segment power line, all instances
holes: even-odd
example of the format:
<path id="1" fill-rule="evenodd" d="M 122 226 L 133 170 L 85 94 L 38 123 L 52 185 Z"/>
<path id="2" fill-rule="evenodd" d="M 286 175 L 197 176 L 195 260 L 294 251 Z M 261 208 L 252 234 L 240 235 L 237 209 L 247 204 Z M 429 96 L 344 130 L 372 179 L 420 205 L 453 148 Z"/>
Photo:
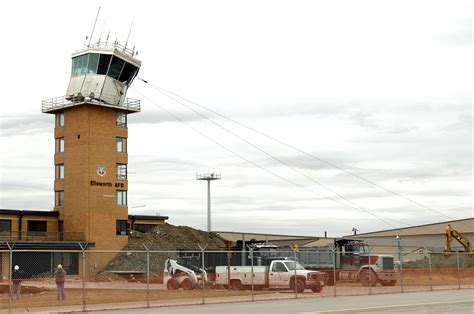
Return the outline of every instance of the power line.
<path id="1" fill-rule="evenodd" d="M 264 171 L 269 173 L 274 176 L 289 183 L 328 200 L 332 201 L 344 206 L 364 212 L 385 223 L 395 229 L 400 229 L 389 222 L 389 220 L 406 226 L 413 227 L 413 225 L 382 216 L 377 215 L 364 208 L 359 206 L 351 201 L 342 196 L 341 197 L 353 205 L 345 204 L 331 197 L 325 196 L 291 180 L 281 176 L 263 167 L 228 148 L 195 128 L 185 121 L 156 103 L 148 97 L 139 92 L 138 93 L 153 104 L 177 120 L 181 122 L 202 136 L 216 144 L 220 147 L 241 159 Z M 175 98 L 162 92 L 162 94 L 177 102 L 218 126 L 220 126 L 219 124 L 185 105 Z M 255 146 L 244 139 L 241 139 L 253 146 Z M 227 131 L 233 134 L 233 133 L 222 127 L 220 127 Z M 416 240 L 417 243 L 424 244 L 420 241 Z M 433 231 L 429 228 L 423 227 L 425 229 Z M 269 154 L 258 148 L 260 150 L 268 155 Z M 240 137 L 234 134 L 234 136 Z M 309 177 L 312 181 L 314 180 Z"/>
<path id="2" fill-rule="evenodd" d="M 177 97 L 182 99 L 199 107 L 200 108 L 210 112 L 236 124 L 269 139 L 294 150 L 307 156 L 311 158 L 319 161 L 339 170 L 360 180 L 377 187 L 387 192 L 397 196 L 425 209 L 429 210 L 450 220 L 454 220 L 455 219 L 440 212 L 403 195 L 374 182 L 354 173 L 344 169 L 332 163 L 314 155 L 304 151 L 294 146 L 264 133 L 246 125 L 236 120 L 219 113 L 211 109 L 206 107 L 186 98 L 179 95 L 140 78 L 139 79 L 153 87 L 159 91 L 163 91 Z"/>

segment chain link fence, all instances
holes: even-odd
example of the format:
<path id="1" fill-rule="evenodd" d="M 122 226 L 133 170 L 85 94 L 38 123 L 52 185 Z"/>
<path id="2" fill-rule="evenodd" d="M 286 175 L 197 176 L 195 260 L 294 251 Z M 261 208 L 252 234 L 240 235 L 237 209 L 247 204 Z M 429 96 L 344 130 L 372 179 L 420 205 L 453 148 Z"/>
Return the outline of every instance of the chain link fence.
<path id="1" fill-rule="evenodd" d="M 153 251 L 145 245 L 139 250 L 125 251 L 69 250 L 15 250 L 13 246 L 8 250 L 0 251 L 1 287 L 1 311 L 47 311 L 53 309 L 68 311 L 81 311 L 105 309 L 118 309 L 227 302 L 241 302 L 298 298 L 330 297 L 454 289 L 474 289 L 474 257 L 464 252 L 442 253 L 420 252 L 405 252 L 401 247 L 398 254 L 368 252 L 360 254 L 312 249 L 280 251 L 216 251 L 203 249 L 194 251 Z M 60 267 L 66 273 L 65 280 L 61 280 Z M 62 283 L 64 288 L 64 300 L 61 293 Z"/>

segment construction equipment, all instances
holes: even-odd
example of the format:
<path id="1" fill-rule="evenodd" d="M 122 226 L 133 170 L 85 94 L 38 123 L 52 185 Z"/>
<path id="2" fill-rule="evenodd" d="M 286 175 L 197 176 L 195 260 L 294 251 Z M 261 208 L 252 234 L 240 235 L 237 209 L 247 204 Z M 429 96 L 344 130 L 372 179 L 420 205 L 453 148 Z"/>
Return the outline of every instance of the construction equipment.
<path id="1" fill-rule="evenodd" d="M 322 271 L 328 274 L 328 278 L 327 285 L 332 286 L 335 282 L 359 282 L 364 286 L 376 286 L 377 282 L 384 286 L 394 286 L 399 278 L 398 270 L 394 268 L 394 258 L 390 255 L 386 255 L 370 253 L 370 249 L 367 243 L 359 239 L 341 238 L 334 240 L 334 246 L 307 248 L 301 247 L 296 255 L 298 260 L 306 269 Z M 285 256 L 290 257 L 295 254 L 293 251 L 280 251 L 280 256 Z"/>
<path id="2" fill-rule="evenodd" d="M 176 290 L 181 287 L 185 290 L 192 290 L 199 286 L 203 281 L 206 282 L 207 280 L 207 275 L 206 271 L 192 265 L 187 265 L 178 264 L 177 260 L 168 259 L 165 261 L 164 276 L 164 281 L 166 284 L 168 290 Z"/>
<path id="3" fill-rule="evenodd" d="M 451 247 L 451 243 L 453 239 L 456 239 L 464 248 L 467 253 L 474 253 L 474 249 L 469 240 L 454 229 L 452 227 L 449 223 L 446 228 L 446 237 L 445 252 L 449 254 L 449 252 L 453 252 Z"/>

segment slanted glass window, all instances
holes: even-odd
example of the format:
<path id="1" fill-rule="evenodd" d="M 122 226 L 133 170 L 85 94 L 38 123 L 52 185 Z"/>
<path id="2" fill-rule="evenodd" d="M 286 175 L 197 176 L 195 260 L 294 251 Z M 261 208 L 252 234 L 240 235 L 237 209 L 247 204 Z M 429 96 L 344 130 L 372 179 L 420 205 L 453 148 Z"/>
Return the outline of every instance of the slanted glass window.
<path id="1" fill-rule="evenodd" d="M 130 84 L 136 72 L 137 69 L 138 68 L 133 65 L 129 63 L 126 63 L 123 69 L 121 75 L 120 73 L 119 81 L 128 85 Z"/>
<path id="2" fill-rule="evenodd" d="M 60 207 L 64 206 L 64 191 L 56 191 L 55 194 L 55 207 Z"/>
<path id="3" fill-rule="evenodd" d="M 125 164 L 116 164 L 116 178 L 119 179 L 126 180 L 127 178 L 127 165 Z"/>
<path id="4" fill-rule="evenodd" d="M 119 111 L 118 111 L 116 115 L 116 123 L 117 127 L 122 128 L 126 128 L 127 126 L 127 116 L 125 112 Z"/>
<path id="5" fill-rule="evenodd" d="M 10 236 L 11 234 L 11 220 L 1 219 L 0 222 L 0 236 Z"/>
<path id="6" fill-rule="evenodd" d="M 116 235 L 127 235 L 127 221 L 125 220 L 117 220 L 116 223 Z"/>
<path id="7" fill-rule="evenodd" d="M 55 179 L 58 180 L 63 180 L 64 178 L 64 164 L 59 164 L 55 166 Z"/>
<path id="8" fill-rule="evenodd" d="M 58 153 L 63 153 L 64 151 L 64 138 L 56 138 L 55 148 L 55 152 Z"/>
<path id="9" fill-rule="evenodd" d="M 87 69 L 87 73 L 96 74 L 100 55 L 98 54 L 90 53 L 92 54 L 89 54 L 88 64 Z"/>
<path id="10" fill-rule="evenodd" d="M 109 67 L 110 62 L 111 58 L 111 55 L 109 55 L 101 54 L 99 60 L 97 74 L 104 75 L 106 74 Z"/>
<path id="11" fill-rule="evenodd" d="M 116 202 L 118 206 L 126 206 L 127 204 L 127 191 L 123 190 L 117 190 L 116 193 Z"/>
<path id="12" fill-rule="evenodd" d="M 115 56 L 113 56 L 107 75 L 115 79 L 118 79 L 123 67 L 125 63 L 125 61 Z"/>
<path id="13" fill-rule="evenodd" d="M 64 127 L 64 112 L 58 112 L 60 113 L 56 113 L 55 118 L 56 118 L 55 121 L 55 126 L 58 127 Z"/>
<path id="14" fill-rule="evenodd" d="M 116 152 L 121 153 L 126 153 L 127 151 L 127 139 L 125 138 L 120 137 L 116 137 Z"/>
<path id="15" fill-rule="evenodd" d="M 47 230 L 47 221 L 33 220 L 29 220 L 28 223 L 27 235 L 30 236 L 46 236 Z"/>

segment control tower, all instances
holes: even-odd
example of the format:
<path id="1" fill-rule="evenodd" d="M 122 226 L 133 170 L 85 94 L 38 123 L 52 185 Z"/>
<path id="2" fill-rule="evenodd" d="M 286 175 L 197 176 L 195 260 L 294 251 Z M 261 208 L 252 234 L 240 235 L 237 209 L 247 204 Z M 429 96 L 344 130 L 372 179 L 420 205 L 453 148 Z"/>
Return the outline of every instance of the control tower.
<path id="1" fill-rule="evenodd" d="M 58 231 L 68 235 L 69 239 L 61 239 L 67 241 L 87 241 L 95 243 L 96 249 L 120 249 L 127 243 L 128 193 L 127 167 L 128 163 L 127 146 L 128 133 L 127 124 L 127 115 L 140 111 L 140 101 L 126 98 L 126 92 L 139 71 L 141 64 L 134 51 L 115 43 L 102 43 L 98 42 L 72 54 L 71 78 L 65 96 L 42 101 L 42 113 L 55 114 L 55 153 L 54 157 L 55 173 L 54 189 L 55 195 L 54 209 L 59 212 Z"/>

